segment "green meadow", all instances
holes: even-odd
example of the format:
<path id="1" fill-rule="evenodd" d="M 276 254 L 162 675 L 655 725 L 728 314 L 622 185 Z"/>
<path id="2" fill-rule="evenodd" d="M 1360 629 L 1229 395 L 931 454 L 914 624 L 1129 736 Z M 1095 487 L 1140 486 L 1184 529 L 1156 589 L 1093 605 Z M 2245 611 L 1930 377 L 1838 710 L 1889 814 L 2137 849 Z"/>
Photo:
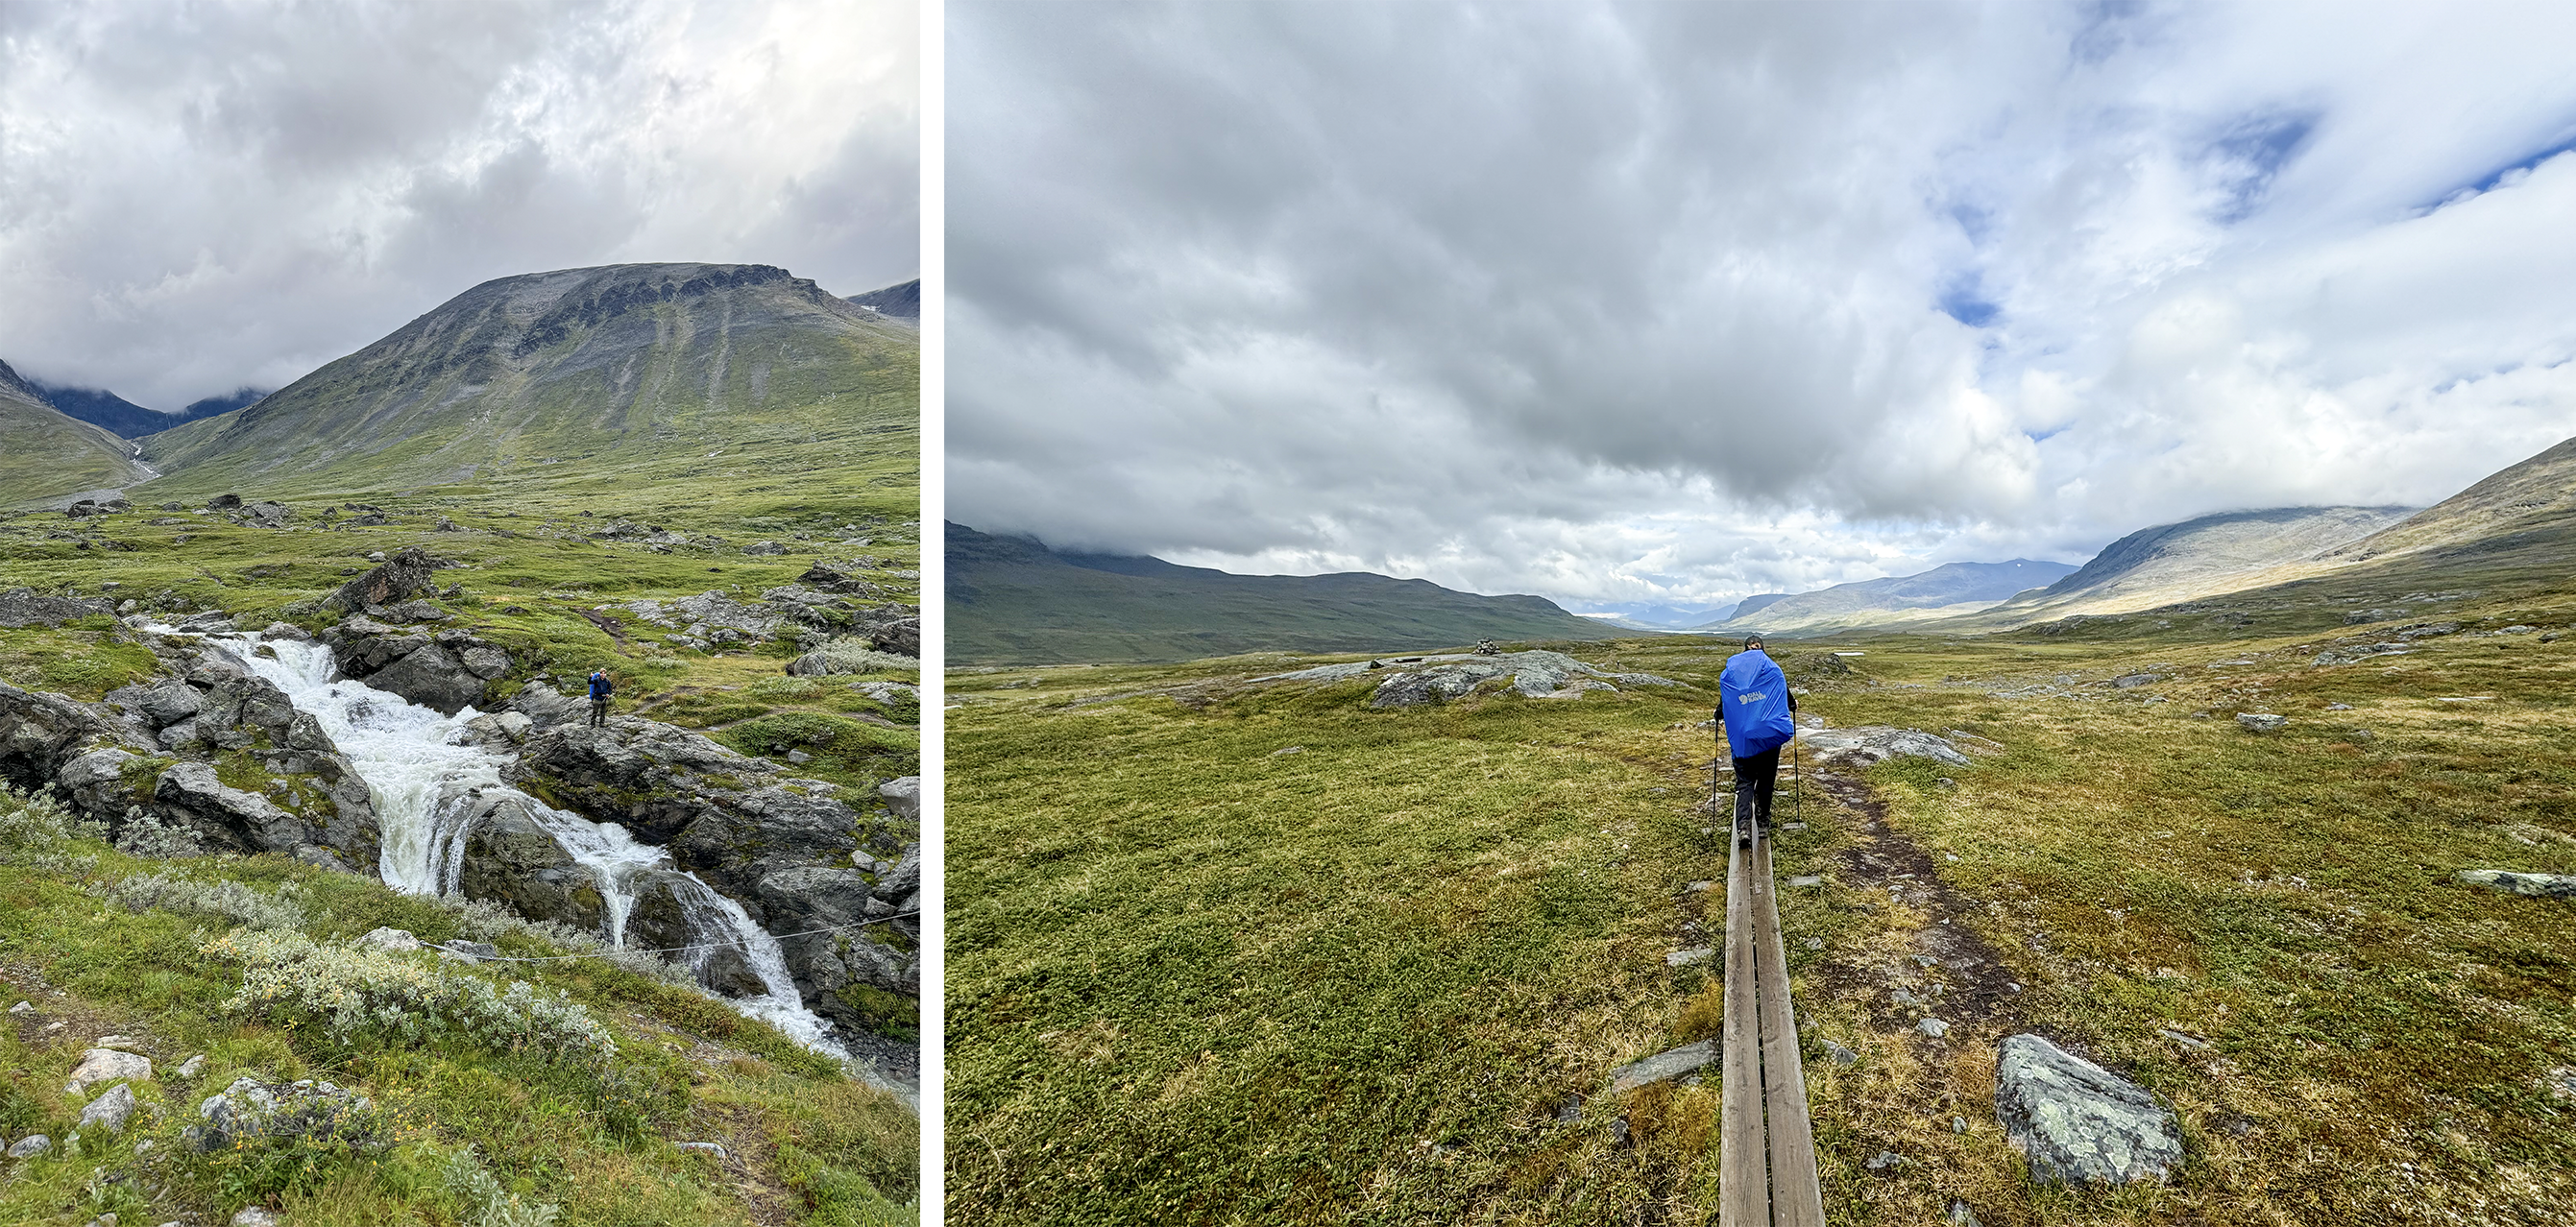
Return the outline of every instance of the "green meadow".
<path id="1" fill-rule="evenodd" d="M 2576 639 L 2541 640 L 2576 617 L 2545 577 L 2417 604 L 2461 628 L 2355 664 L 2311 664 L 2328 647 L 2391 638 L 2401 626 L 2344 626 L 2350 593 L 2313 587 L 2250 606 L 1979 637 L 1881 636 L 1781 645 L 1808 715 L 1958 734 L 1971 766 L 1907 758 L 1785 782 L 1778 872 L 1822 880 L 1780 895 L 1829 1215 L 1834 1223 L 1939 1223 L 1960 1200 L 1985 1224 L 2562 1222 L 2576 1175 L 2576 905 L 2463 885 L 2465 868 L 2576 873 Z M 1666 953 L 1721 944 L 1725 830 L 1709 818 L 1714 678 L 1733 645 L 1702 637 L 1549 645 L 1595 664 L 1684 682 L 1556 701 L 1483 691 L 1439 709 L 1369 710 L 1370 683 L 1255 684 L 1322 658 L 1238 657 L 1180 665 L 956 670 L 947 728 L 948 1193 L 953 1221 L 988 1223 L 1702 1223 L 1716 1211 L 1718 1077 L 1608 1096 L 1613 1067 L 1718 1032 L 1723 987 L 1705 965 L 1668 966 Z M 2024 1030 L 2045 1034 L 2151 1089 L 2178 1113 L 2187 1155 L 2169 1184 L 2105 1190 L 2032 1186 L 1993 1109 L 1996 1044 Z M 2279 732 L 2248 731 L 2237 712 L 2285 715 Z M 1941 1040 L 1913 1029 L 1926 1016 L 1952 1024 Z"/>

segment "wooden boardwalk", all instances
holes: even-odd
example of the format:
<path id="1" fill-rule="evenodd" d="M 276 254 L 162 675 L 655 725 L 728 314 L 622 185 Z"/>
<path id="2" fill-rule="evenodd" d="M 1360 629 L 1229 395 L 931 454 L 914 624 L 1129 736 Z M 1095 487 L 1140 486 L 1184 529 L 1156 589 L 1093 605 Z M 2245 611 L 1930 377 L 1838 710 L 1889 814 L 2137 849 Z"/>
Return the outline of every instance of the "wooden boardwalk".
<path id="1" fill-rule="evenodd" d="M 1824 1215 L 1795 1021 L 1775 900 L 1770 838 L 1757 839 L 1751 849 L 1738 848 L 1730 832 L 1725 935 L 1719 1227 L 1822 1227 Z"/>

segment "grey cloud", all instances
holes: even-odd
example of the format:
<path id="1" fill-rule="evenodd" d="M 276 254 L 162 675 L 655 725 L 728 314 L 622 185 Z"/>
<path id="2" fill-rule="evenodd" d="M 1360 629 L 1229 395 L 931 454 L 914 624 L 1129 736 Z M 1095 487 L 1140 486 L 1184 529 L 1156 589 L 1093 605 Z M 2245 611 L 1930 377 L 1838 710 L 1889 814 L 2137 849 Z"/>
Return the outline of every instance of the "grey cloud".
<path id="1" fill-rule="evenodd" d="M 53 382 L 105 386 L 162 409 L 245 383 L 276 386 L 370 341 L 478 281 L 521 272 L 633 259 L 777 263 L 850 294 L 918 273 L 918 9 L 910 0 L 702 5 L 673 0 L 427 5 L 360 0 L 337 4 L 1 5 L 0 17 L 0 264 L 11 269 L 13 294 L 0 302 L 0 357 Z"/>
<path id="2" fill-rule="evenodd" d="M 2461 326 L 2424 307 L 2481 291 L 2456 271 L 2516 258 L 2398 203 L 2526 148 L 2539 119 L 2576 109 L 2576 90 L 2548 76 L 2544 16 L 2491 10 L 2465 23 L 2399 8 L 2320 38 L 2316 12 L 2199 5 L 1024 5 L 976 2 L 949 8 L 950 496 L 954 516 L 979 527 L 1251 569 L 1360 567 L 1578 599 L 1713 598 L 2019 554 L 2073 559 L 2142 524 L 2234 506 L 2433 497 L 2520 455 L 2519 441 L 2563 426 L 2576 389 L 2541 374 L 2469 396 L 2435 387 L 2565 348 L 2568 292 L 2535 269 L 2500 269 Z M 2496 192 L 2498 216 L 2543 217 L 2553 163 Z M 2485 428 L 2476 439 L 2419 446 L 2439 403 Z M 2478 368 L 2444 332 L 2475 328 Z"/>

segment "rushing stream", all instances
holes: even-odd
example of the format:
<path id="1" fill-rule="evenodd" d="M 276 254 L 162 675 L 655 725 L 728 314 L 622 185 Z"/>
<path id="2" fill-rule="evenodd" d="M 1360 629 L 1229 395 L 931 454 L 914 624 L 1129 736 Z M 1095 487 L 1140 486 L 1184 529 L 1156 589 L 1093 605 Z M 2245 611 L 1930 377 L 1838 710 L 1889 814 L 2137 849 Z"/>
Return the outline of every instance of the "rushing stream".
<path id="1" fill-rule="evenodd" d="M 371 789 L 380 830 L 382 880 L 406 893 L 440 895 L 456 892 L 477 791 L 525 796 L 501 782 L 505 758 L 451 739 L 478 713 L 470 706 L 452 717 L 356 681 L 337 678 L 334 655 L 322 644 L 235 632 L 206 637 L 234 660 L 279 687 L 297 710 L 313 715 Z M 740 1012 L 772 1022 L 808 1048 L 842 1059 L 852 1055 L 831 1037 L 831 1024 L 804 1007 L 778 942 L 734 903 L 688 873 L 675 882 L 692 945 L 720 943 L 738 948 L 767 991 L 763 996 L 729 999 Z M 626 922 L 635 902 L 631 880 L 643 870 L 673 868 L 663 849 L 638 842 L 619 824 L 598 822 L 527 799 L 528 811 L 569 855 L 591 872 L 607 905 L 610 943 L 623 946 Z M 709 953 L 701 948 L 680 959 L 694 970 L 703 965 Z"/>

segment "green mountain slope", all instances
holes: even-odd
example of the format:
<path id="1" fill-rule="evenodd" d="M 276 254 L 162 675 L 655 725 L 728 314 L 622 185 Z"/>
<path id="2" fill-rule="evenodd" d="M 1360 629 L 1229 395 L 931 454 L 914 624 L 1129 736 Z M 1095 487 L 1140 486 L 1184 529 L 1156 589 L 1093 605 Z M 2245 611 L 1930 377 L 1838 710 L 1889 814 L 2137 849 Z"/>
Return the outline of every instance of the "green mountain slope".
<path id="1" fill-rule="evenodd" d="M 54 408 L 38 389 L 26 382 L 4 362 L 0 362 L 0 507 L 39 506 L 88 491 L 122 487 L 151 477 L 150 470 L 132 460 L 133 448 L 105 429 L 74 419 Z"/>
<path id="2" fill-rule="evenodd" d="M 752 265 L 646 264 L 568 270 L 503 278 L 477 286 L 355 354 L 335 361 L 241 412 L 168 430 L 143 440 L 146 458 L 170 475 L 147 490 L 150 495 L 394 493 L 442 485 L 616 474 L 650 481 L 656 468 L 749 450 L 762 456 L 757 472 L 824 464 L 840 441 L 917 427 L 918 334 L 868 314 L 775 267 Z"/>
<path id="3" fill-rule="evenodd" d="M 2402 554 L 2562 531 L 2576 523 L 2576 438 L 2571 438 L 2479 481 L 2453 497 L 2368 536 L 2320 555 L 2321 560 L 2358 562 Z"/>
<path id="4" fill-rule="evenodd" d="M 2406 519 L 2411 508 L 2338 506 L 2221 513 L 2140 530 L 2109 545 L 2081 568 L 2039 591 L 2027 593 L 1958 621 L 1960 626 L 2001 627 L 2066 617 L 2135 611 L 2286 580 L 2316 571 L 2318 555 Z"/>
<path id="5" fill-rule="evenodd" d="M 1533 596 L 1481 596 L 1365 572 L 1312 576 L 1243 576 L 1140 557 L 1058 553 L 1030 539 L 989 535 L 951 522 L 946 527 L 948 612 L 947 659 L 954 664 L 1174 661 L 1262 650 L 1306 652 L 1426 650 L 1472 643 L 1481 638 L 1524 640 L 1609 640 L 1622 632 Z"/>
<path id="6" fill-rule="evenodd" d="M 2344 633 L 2341 628 L 2414 620 L 2457 618 L 2465 609 L 2531 599 L 2566 590 L 2570 558 L 2576 558 L 2576 439 L 2570 439 L 2488 477 L 2447 500 L 2367 535 L 2283 565 L 2225 578 L 2178 600 L 2074 616 L 2051 610 L 2015 621 L 2043 635 L 2135 637 L 2205 618 L 2203 629 L 2220 635 Z"/>

